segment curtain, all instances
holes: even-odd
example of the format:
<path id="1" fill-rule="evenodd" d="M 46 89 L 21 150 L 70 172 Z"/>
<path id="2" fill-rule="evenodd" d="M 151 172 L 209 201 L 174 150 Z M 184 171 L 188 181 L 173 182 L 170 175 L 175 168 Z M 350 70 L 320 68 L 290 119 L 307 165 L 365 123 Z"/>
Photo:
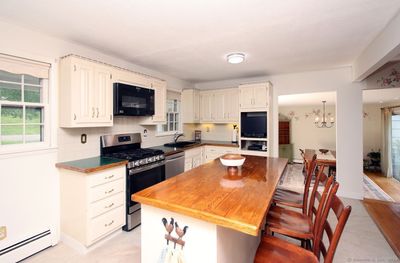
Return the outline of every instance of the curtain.
<path id="1" fill-rule="evenodd" d="M 398 108 L 394 108 L 392 115 L 392 167 L 392 173 L 394 178 L 400 181 L 400 107 L 396 107 Z"/>
<path id="2" fill-rule="evenodd" d="M 381 109 L 382 121 L 382 140 L 383 138 L 382 145 L 381 161 L 382 173 L 387 177 L 391 177 L 393 176 L 392 171 L 392 110 L 387 108 L 383 108 Z"/>
<path id="3" fill-rule="evenodd" d="M 176 91 L 168 90 L 167 91 L 167 99 L 174 100 L 182 101 L 181 100 L 181 93 Z"/>
<path id="4" fill-rule="evenodd" d="M 38 78 L 49 79 L 49 74 L 50 64 L 42 62 L 35 61 L 8 55 L 0 54 L 0 70 L 10 72 L 16 74 L 25 74 L 33 76 Z"/>

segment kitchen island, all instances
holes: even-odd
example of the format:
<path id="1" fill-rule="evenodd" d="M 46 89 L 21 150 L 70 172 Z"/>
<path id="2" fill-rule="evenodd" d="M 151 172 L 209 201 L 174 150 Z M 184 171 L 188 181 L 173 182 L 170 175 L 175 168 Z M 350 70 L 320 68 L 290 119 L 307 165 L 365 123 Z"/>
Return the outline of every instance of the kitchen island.
<path id="1" fill-rule="evenodd" d="M 142 243 L 142 262 L 156 262 L 167 242 L 167 230 L 161 219 L 166 218 L 169 225 L 172 217 L 179 227 L 177 232 L 187 226 L 186 232 L 181 239 L 185 241 L 184 250 L 186 262 L 252 262 L 260 239 L 260 231 L 264 224 L 264 219 L 271 203 L 274 192 L 287 164 L 287 159 L 266 157 L 246 156 L 246 161 L 236 175 L 229 175 L 226 168 L 217 159 L 132 195 L 132 200 L 142 204 L 142 225 L 141 229 Z M 176 228 L 170 235 L 177 238 Z"/>

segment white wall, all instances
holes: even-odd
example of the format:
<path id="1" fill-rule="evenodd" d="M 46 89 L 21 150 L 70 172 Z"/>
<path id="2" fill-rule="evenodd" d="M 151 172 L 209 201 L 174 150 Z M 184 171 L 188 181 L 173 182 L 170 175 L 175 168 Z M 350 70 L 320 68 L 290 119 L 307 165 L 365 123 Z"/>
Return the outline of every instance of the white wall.
<path id="1" fill-rule="evenodd" d="M 290 124 L 290 134 L 291 140 L 290 142 L 293 146 L 294 159 L 298 160 L 302 160 L 299 149 L 327 149 L 336 150 L 336 130 L 335 126 L 331 128 L 317 128 L 314 123 L 315 117 L 312 113 L 315 110 L 322 109 L 322 104 L 317 106 L 279 106 L 279 114 L 291 119 Z M 335 106 L 327 105 L 326 108 L 326 113 L 332 113 L 328 118 L 332 117 L 336 120 L 335 113 Z M 294 115 L 289 114 L 293 111 Z"/>
<path id="2" fill-rule="evenodd" d="M 99 135 L 115 132 L 129 132 L 142 131 L 144 127 L 138 126 L 138 119 L 124 118 L 115 120 L 116 125 L 112 128 L 106 129 L 58 129 L 57 116 L 57 58 L 72 53 L 76 54 L 157 77 L 167 81 L 168 89 L 180 90 L 184 88 L 191 88 L 190 84 L 179 79 L 145 68 L 138 66 L 123 60 L 97 51 L 84 46 L 65 41 L 14 25 L 0 21 L 0 30 L 1 34 L 0 49 L 1 53 L 52 63 L 50 95 L 52 99 L 51 116 L 47 116 L 51 119 L 51 143 L 50 148 L 55 149 L 59 146 L 59 150 L 43 155 L 39 152 L 25 153 L 23 159 L 18 155 L 0 155 L 1 178 L 0 185 L 1 185 L 0 198 L 2 202 L 0 208 L 1 213 L 0 224 L 10 227 L 8 238 L 0 243 L 0 249 L 11 242 L 20 239 L 25 239 L 37 231 L 36 217 L 40 216 L 43 220 L 41 226 L 55 229 L 55 240 L 59 239 L 58 231 L 59 227 L 59 192 L 58 174 L 54 166 L 57 161 L 57 151 L 59 160 L 67 160 L 99 155 Z M 149 137 L 145 139 L 144 145 L 160 144 L 171 139 L 170 137 L 154 137 L 156 127 L 150 127 L 149 132 Z M 80 144 L 80 133 L 88 133 L 88 144 Z"/>
<path id="3" fill-rule="evenodd" d="M 1 155 L 0 158 L 0 218 L 0 226 L 7 226 L 7 231 L 8 237 L 0 242 L 0 250 L 34 235 L 50 229 L 53 234 L 52 238 L 54 244 L 58 241 L 59 231 L 58 223 L 59 219 L 59 179 L 55 164 L 57 156 L 56 149 L 39 151 L 32 155 L 31 153 L 15 154 L 7 156 Z M 0 256 L 0 263 L 2 261 Z"/>
<path id="4" fill-rule="evenodd" d="M 337 179 L 341 184 L 339 194 L 346 197 L 361 199 L 363 197 L 362 180 L 362 154 L 363 150 L 362 143 L 362 95 L 361 91 L 365 84 L 352 82 L 352 67 L 336 68 L 338 69 L 304 72 L 270 76 L 203 83 L 196 84 L 195 87 L 201 89 L 205 89 L 234 87 L 244 83 L 267 81 L 271 81 L 273 85 L 272 100 L 272 120 L 274 132 L 270 138 L 272 141 L 272 156 L 278 156 L 278 121 L 278 96 L 283 95 L 320 92 L 328 92 L 335 91 L 337 95 L 336 116 L 337 116 L 336 133 L 337 164 L 338 166 L 337 175 Z"/>
<path id="5" fill-rule="evenodd" d="M 373 151 L 371 150 L 377 151 L 382 148 L 382 131 L 381 116 L 381 112 L 380 108 L 383 106 L 380 104 L 364 104 L 363 107 L 364 114 L 363 123 L 363 155 L 365 159 L 367 153 Z"/>

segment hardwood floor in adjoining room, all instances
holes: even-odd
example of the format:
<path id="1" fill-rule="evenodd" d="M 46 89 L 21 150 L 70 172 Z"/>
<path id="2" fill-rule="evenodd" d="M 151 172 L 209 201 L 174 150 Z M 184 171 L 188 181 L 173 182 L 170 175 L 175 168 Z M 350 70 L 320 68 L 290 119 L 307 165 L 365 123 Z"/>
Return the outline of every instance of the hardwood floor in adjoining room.
<path id="1" fill-rule="evenodd" d="M 400 202 L 400 182 L 393 178 L 388 178 L 384 176 L 380 172 L 376 172 L 364 171 L 365 174 L 375 183 L 386 193 L 391 197 L 393 198 L 395 202 Z"/>
<path id="2" fill-rule="evenodd" d="M 376 200 L 368 199 L 364 199 L 363 203 L 366 209 L 392 248 L 396 254 L 400 259 L 400 203 L 391 202 Z"/>

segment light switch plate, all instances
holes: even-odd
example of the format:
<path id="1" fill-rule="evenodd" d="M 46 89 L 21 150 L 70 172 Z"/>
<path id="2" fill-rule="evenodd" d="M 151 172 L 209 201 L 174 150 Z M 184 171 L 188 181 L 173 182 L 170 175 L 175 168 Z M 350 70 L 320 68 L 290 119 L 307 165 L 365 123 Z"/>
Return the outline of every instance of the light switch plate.
<path id="1" fill-rule="evenodd" d="M 0 226 L 0 240 L 2 240 L 6 238 L 7 236 L 7 231 L 6 226 Z"/>

